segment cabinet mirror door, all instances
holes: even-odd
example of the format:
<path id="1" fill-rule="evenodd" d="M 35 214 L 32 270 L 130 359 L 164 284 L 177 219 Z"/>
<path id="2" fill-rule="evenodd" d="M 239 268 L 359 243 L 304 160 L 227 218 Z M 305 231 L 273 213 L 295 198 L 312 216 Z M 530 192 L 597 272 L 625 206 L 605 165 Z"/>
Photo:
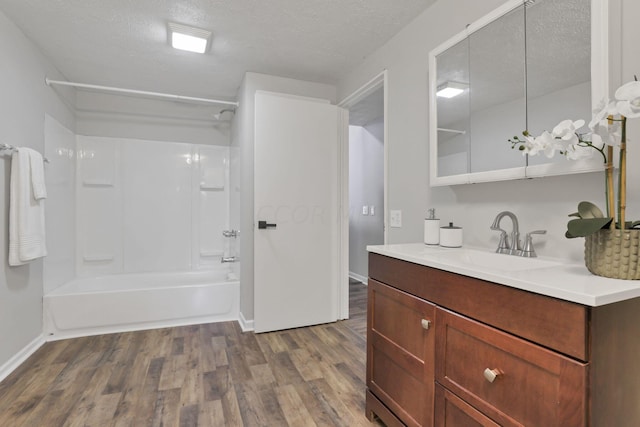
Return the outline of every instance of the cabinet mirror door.
<path id="1" fill-rule="evenodd" d="M 582 118 L 588 123 L 591 117 L 592 93 L 591 62 L 592 55 L 591 36 L 591 25 L 592 19 L 591 0 L 538 0 L 529 4 L 526 10 L 527 116 L 527 129 L 534 135 L 540 135 L 544 130 L 551 131 L 561 120 L 568 119 L 577 120 Z M 554 174 L 568 169 L 573 171 L 598 169 L 603 163 L 599 156 L 577 162 L 569 161 L 561 155 L 556 154 L 552 159 L 542 155 L 528 157 L 527 176 L 536 176 Z M 586 125 L 578 132 L 582 133 L 589 131 Z"/>
<path id="2" fill-rule="evenodd" d="M 514 129 L 526 129 L 525 44 L 525 6 L 520 6 L 469 35 L 470 47 L 470 117 L 471 151 L 470 170 L 472 174 L 515 168 L 519 168 L 516 175 L 523 178 L 526 160 L 519 152 L 509 149 L 508 139 L 513 136 Z"/>
<path id="3" fill-rule="evenodd" d="M 437 166 L 440 176 L 449 176 L 464 175 L 470 173 L 469 103 L 470 99 L 469 84 L 469 39 L 465 38 L 441 54 L 437 58 L 438 75 L 437 88 L 439 94 L 436 98 L 438 115 L 437 120 L 437 149 Z"/>
<path id="4" fill-rule="evenodd" d="M 496 10 L 468 26 L 466 30 L 431 51 L 429 58 L 430 100 L 430 182 L 431 186 L 503 180 L 601 170 L 603 163 L 597 158 L 571 162 L 559 154 L 550 159 L 544 155 L 524 156 L 517 150 L 513 150 L 508 140 L 526 129 L 534 136 L 551 129 L 564 119 L 583 119 L 589 123 L 592 108 L 608 93 L 608 0 L 509 0 Z M 457 89 L 460 95 L 448 98 L 442 97 L 442 90 L 450 87 Z"/>

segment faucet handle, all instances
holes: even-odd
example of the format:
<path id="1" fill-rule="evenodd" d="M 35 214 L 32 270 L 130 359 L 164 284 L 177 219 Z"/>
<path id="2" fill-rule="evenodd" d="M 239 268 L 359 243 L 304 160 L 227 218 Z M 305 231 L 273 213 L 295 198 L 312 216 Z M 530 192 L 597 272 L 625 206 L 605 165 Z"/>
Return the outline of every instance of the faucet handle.
<path id="1" fill-rule="evenodd" d="M 509 244 L 507 232 L 504 230 L 496 226 L 491 226 L 490 229 L 494 231 L 499 231 L 501 232 L 498 247 L 496 250 L 496 253 L 509 253 L 511 249 L 511 245 Z"/>
<path id="2" fill-rule="evenodd" d="M 525 240 L 525 244 L 522 250 L 518 255 L 525 257 L 537 257 L 533 244 L 532 237 L 533 234 L 546 234 L 547 230 L 536 230 L 530 232 L 526 234 Z"/>

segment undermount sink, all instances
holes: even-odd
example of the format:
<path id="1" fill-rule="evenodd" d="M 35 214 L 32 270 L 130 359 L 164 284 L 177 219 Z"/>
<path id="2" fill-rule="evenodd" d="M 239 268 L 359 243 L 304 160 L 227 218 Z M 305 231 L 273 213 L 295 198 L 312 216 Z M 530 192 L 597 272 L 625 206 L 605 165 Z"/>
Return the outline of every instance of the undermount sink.
<path id="1" fill-rule="evenodd" d="M 466 249 L 456 249 L 432 256 L 434 260 L 445 264 L 454 265 L 464 267 L 464 266 L 482 269 L 498 270 L 508 272 L 522 271 L 526 270 L 546 268 L 560 265 L 560 263 L 553 261 L 537 258 L 528 258 L 511 255 L 501 254 L 465 248 Z"/>

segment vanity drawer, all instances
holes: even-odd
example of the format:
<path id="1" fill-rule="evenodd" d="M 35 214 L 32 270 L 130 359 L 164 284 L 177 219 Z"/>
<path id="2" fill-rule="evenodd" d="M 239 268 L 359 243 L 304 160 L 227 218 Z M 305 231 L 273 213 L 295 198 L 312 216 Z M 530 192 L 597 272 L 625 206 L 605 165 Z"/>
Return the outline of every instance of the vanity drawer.
<path id="1" fill-rule="evenodd" d="M 436 308 L 436 339 L 439 344 L 436 348 L 436 381 L 478 410 L 501 425 L 523 426 L 585 426 L 587 417 L 586 400 L 587 365 L 488 326 L 441 308 Z M 491 375 L 497 375 L 492 382 Z"/>
<path id="2" fill-rule="evenodd" d="M 406 425 L 412 427 L 431 427 L 433 423 L 433 407 L 435 351 L 435 306 L 426 301 L 370 279 L 368 288 L 367 337 L 367 366 L 366 379 L 368 389 Z"/>
<path id="3" fill-rule="evenodd" d="M 440 385 L 436 385 L 435 394 L 435 427 L 501 427 L 496 423 L 452 393 Z"/>

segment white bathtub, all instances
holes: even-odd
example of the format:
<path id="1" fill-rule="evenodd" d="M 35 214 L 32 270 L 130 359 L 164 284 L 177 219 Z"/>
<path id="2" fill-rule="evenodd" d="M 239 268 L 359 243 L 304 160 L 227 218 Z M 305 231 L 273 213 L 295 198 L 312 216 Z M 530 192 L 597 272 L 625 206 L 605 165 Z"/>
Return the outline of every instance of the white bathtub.
<path id="1" fill-rule="evenodd" d="M 98 334 L 211 322 L 238 320 L 239 310 L 239 282 L 227 270 L 166 273 L 124 274 L 76 279 L 58 288 L 44 296 L 44 330 L 51 340 Z"/>

